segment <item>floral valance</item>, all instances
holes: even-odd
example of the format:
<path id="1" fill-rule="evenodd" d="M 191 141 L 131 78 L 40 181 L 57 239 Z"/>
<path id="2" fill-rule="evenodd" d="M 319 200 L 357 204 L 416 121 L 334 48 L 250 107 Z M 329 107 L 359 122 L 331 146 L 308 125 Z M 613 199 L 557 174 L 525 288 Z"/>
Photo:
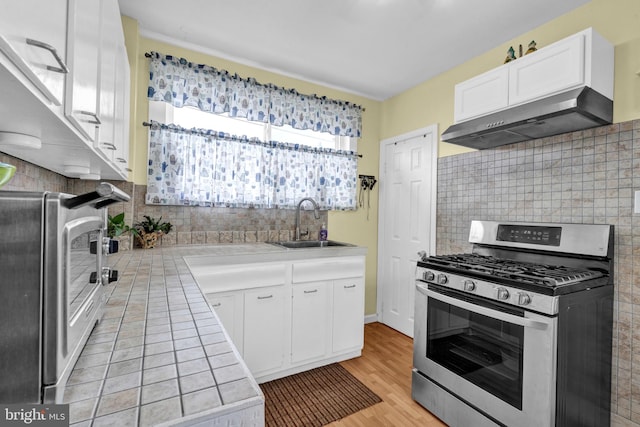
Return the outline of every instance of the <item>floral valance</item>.
<path id="1" fill-rule="evenodd" d="M 152 122 L 150 128 L 148 170 L 146 203 L 164 205 L 273 208 L 294 208 L 303 197 L 312 197 L 323 210 L 352 210 L 357 208 L 356 194 L 357 188 L 357 152 L 307 147 L 277 142 L 262 142 L 205 129 L 189 129 Z"/>
<path id="2" fill-rule="evenodd" d="M 150 58 L 150 81 L 148 89 L 148 100 L 161 101 L 169 103 L 176 107 L 191 106 L 210 113 L 219 114 L 228 113 L 233 117 L 242 117 L 252 121 L 268 122 L 275 126 L 289 125 L 297 129 L 309 129 L 344 136 L 361 137 L 361 118 L 362 108 L 356 104 L 313 95 L 300 94 L 295 89 L 287 89 L 270 84 L 262 84 L 251 78 L 242 78 L 235 74 L 206 65 L 192 63 L 183 58 L 179 58 L 154 52 L 145 54 Z"/>

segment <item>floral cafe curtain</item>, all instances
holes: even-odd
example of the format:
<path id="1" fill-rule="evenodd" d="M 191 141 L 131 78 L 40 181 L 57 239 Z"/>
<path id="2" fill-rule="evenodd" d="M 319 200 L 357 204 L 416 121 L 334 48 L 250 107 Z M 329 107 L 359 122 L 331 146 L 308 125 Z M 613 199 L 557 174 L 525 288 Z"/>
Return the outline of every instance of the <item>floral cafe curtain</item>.
<path id="1" fill-rule="evenodd" d="M 150 81 L 148 89 L 148 100 L 168 102 L 175 107 L 191 106 L 214 114 L 228 113 L 232 117 L 241 117 L 252 121 L 269 122 L 275 126 L 289 125 L 297 129 L 307 129 L 344 136 L 361 137 L 361 107 L 345 101 L 339 101 L 313 95 L 303 95 L 292 89 L 287 89 L 268 84 L 262 84 L 251 78 L 243 78 L 207 65 L 192 63 L 182 58 L 151 52 L 146 54 L 150 59 Z"/>
<path id="2" fill-rule="evenodd" d="M 279 142 L 263 142 L 241 138 L 210 130 L 184 128 L 152 122 L 150 126 L 148 175 L 146 204 L 270 208 L 295 208 L 298 201 L 304 197 L 313 197 L 323 210 L 356 210 L 357 172 L 357 154 L 351 151 L 345 151 L 307 147 Z"/>

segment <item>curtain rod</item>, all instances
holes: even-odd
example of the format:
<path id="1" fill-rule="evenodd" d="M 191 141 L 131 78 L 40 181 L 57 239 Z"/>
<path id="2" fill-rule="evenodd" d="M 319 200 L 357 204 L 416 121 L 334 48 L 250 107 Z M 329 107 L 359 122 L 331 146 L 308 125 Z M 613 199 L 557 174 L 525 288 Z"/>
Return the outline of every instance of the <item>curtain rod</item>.
<path id="1" fill-rule="evenodd" d="M 217 136 L 217 132 L 213 130 L 188 129 L 177 125 L 168 125 L 157 122 L 153 123 L 145 121 L 141 124 L 146 127 L 158 126 L 161 127 L 163 126 L 169 129 L 173 129 L 178 131 L 189 132 L 205 136 Z M 259 141 L 261 140 L 236 137 L 234 138 L 225 136 L 224 139 L 245 142 L 251 143 L 252 142 L 267 145 L 269 144 L 269 142 Z M 363 155 L 356 153 L 351 154 L 345 150 L 339 150 L 329 149 L 333 152 L 339 155 L 352 155 L 363 159 Z M 270 141 L 275 143 L 284 144 L 291 144 L 287 143 L 276 141 Z M 311 149 L 308 151 L 313 151 L 315 147 L 308 147 Z"/>

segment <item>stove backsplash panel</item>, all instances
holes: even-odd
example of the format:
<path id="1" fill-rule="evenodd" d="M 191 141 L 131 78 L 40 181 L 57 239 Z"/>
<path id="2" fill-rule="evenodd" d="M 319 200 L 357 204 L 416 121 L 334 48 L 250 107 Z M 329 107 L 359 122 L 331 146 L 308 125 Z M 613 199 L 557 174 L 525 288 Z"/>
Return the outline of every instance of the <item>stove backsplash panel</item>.
<path id="1" fill-rule="evenodd" d="M 640 424 L 640 358 L 632 354 L 640 354 L 640 214 L 633 214 L 634 191 L 640 190 L 640 119 L 572 133 L 485 150 L 439 158 L 438 163 L 437 229 L 437 254 L 469 252 L 471 247 L 467 240 L 471 219 L 600 224 L 613 224 L 615 228 L 615 300 L 613 356 L 612 410 L 618 417 Z"/>

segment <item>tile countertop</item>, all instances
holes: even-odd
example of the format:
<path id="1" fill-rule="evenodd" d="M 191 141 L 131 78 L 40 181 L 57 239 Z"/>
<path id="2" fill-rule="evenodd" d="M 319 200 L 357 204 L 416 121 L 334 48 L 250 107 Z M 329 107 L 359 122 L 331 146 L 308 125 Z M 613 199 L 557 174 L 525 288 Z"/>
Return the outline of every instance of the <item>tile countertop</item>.
<path id="1" fill-rule="evenodd" d="M 199 264 L 288 260 L 366 253 L 366 248 L 352 247 L 301 249 L 288 249 L 265 243 L 250 244 L 227 244 L 200 246 L 195 245 L 127 251 L 108 256 L 107 263 L 119 272 L 119 280 L 110 286 L 109 297 L 102 320 L 94 329 L 67 382 L 63 402 L 70 405 L 70 424 L 75 427 L 116 425 L 120 426 L 195 425 L 216 419 L 216 425 L 237 425 L 237 413 L 242 412 L 243 425 L 264 426 L 264 397 L 195 281 L 185 261 L 185 256 Z"/>

